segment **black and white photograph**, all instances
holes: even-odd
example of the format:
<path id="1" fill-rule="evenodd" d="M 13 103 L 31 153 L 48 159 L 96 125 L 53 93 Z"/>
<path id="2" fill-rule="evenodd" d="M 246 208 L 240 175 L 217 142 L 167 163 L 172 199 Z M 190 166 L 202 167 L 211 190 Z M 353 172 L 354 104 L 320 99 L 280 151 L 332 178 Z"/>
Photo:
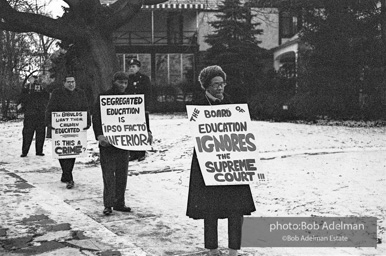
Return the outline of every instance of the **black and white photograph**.
<path id="1" fill-rule="evenodd" d="M 386 0 L 24 0 L 0 0 L 0 256 L 358 256 L 381 256 L 386 254 Z"/>

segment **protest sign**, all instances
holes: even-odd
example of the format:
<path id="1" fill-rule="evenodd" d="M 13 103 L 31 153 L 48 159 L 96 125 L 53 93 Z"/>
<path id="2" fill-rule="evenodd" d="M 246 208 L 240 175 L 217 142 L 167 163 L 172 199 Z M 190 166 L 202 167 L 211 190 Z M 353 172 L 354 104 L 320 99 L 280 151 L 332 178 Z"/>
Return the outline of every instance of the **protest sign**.
<path id="1" fill-rule="evenodd" d="M 261 170 L 257 147 L 257 138 L 251 131 L 251 122 L 247 104 L 229 104 L 227 105 L 205 106 L 187 106 L 187 110 L 191 131 L 194 138 L 196 152 L 200 167 L 206 186 L 221 185 L 236 185 L 256 183 L 264 183 L 266 180 L 266 173 Z"/>
<path id="2" fill-rule="evenodd" d="M 148 140 L 148 131 L 145 116 L 145 112 L 144 95 L 137 94 L 139 95 L 105 95 L 100 97 L 100 103 L 102 126 L 103 134 L 112 145 L 118 148 L 126 150 L 150 150 L 151 146 Z"/>
<path id="3" fill-rule="evenodd" d="M 87 155 L 86 148 L 87 150 L 87 130 L 83 130 L 87 125 L 87 112 L 52 112 L 52 126 L 54 129 L 52 132 L 52 154 L 54 158 L 62 159 L 67 158 L 86 157 Z"/>

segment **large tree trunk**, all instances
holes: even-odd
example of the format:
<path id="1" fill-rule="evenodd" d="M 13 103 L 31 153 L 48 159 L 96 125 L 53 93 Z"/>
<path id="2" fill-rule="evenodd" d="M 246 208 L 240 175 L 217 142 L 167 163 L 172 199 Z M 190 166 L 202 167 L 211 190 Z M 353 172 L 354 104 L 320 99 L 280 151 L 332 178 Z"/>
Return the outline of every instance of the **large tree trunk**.
<path id="1" fill-rule="evenodd" d="M 381 0 L 381 35 L 382 41 L 384 45 L 385 48 L 386 46 L 386 0 Z"/>
<path id="2" fill-rule="evenodd" d="M 113 31 L 130 21 L 140 10 L 142 5 L 152 5 L 168 1 L 166 0 L 117 0 L 107 6 L 101 4 L 101 0 L 62 0 L 68 4 L 69 8 L 65 8 L 65 12 L 63 16 L 57 19 L 52 18 L 37 14 L 20 12 L 16 10 L 10 5 L 8 0 L 0 0 L 0 29 L 18 32 L 34 32 L 58 39 L 74 45 L 77 61 L 75 73 L 84 73 L 84 78 L 75 77 L 80 86 L 87 90 L 89 98 L 92 102 L 100 92 L 108 89 L 111 85 L 113 72 L 117 70 L 117 60 L 115 54 L 115 49 L 112 38 Z"/>
<path id="3" fill-rule="evenodd" d="M 95 76 L 98 82 L 97 86 L 95 86 L 93 91 L 94 99 L 100 92 L 105 91 L 111 87 L 112 81 L 112 77 L 114 72 L 118 71 L 118 65 L 116 56 L 115 49 L 111 35 L 105 36 L 101 36 L 100 34 L 94 33 L 90 38 L 89 42 L 91 55 L 93 60 L 96 72 Z"/>

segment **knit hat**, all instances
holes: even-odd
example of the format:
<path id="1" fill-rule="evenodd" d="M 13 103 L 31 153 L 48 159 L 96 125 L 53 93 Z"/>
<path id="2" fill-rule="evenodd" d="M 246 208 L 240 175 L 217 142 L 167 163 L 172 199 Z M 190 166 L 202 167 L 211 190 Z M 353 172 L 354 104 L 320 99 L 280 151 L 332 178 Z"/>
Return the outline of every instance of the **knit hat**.
<path id="1" fill-rule="evenodd" d="M 113 77 L 113 81 L 120 80 L 128 80 L 129 78 L 128 74 L 126 74 L 126 73 L 122 71 L 117 71 L 119 72 L 114 73 Z"/>
<path id="2" fill-rule="evenodd" d="M 201 71 L 198 77 L 198 81 L 200 82 L 202 88 L 205 90 L 210 86 L 211 80 L 215 77 L 219 76 L 226 80 L 226 74 L 222 69 L 221 67 L 217 65 L 212 65 L 214 66 L 209 66 L 201 70 Z"/>
<path id="3" fill-rule="evenodd" d="M 135 59 L 131 59 L 128 64 L 131 65 L 138 65 L 136 66 L 141 67 L 141 62 L 139 60 Z"/>

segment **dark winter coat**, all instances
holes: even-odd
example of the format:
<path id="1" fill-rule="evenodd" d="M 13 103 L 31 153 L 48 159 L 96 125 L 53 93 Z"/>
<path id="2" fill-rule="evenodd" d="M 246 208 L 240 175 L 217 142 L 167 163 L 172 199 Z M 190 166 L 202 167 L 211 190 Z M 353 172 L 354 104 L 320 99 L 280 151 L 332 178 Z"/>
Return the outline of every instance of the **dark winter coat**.
<path id="1" fill-rule="evenodd" d="M 51 120 L 52 112 L 73 111 L 87 111 L 87 126 L 91 126 L 91 120 L 88 102 L 87 98 L 84 91 L 76 87 L 73 91 L 68 90 L 62 87 L 54 90 L 49 101 L 46 112 L 46 125 L 51 127 Z"/>
<path id="2" fill-rule="evenodd" d="M 144 94 L 145 96 L 145 100 L 146 110 L 148 110 L 148 107 L 150 98 L 150 94 L 151 82 L 149 77 L 139 72 L 135 73 L 137 74 L 129 75 L 128 86 L 126 90 L 126 94 Z"/>
<path id="3" fill-rule="evenodd" d="M 195 149 L 194 151 L 191 166 L 189 189 L 187 208 L 187 216 L 194 219 L 204 219 L 208 217 L 227 218 L 231 215 L 237 214 L 244 215 L 248 215 L 256 210 L 249 185 L 208 186 L 205 186 L 204 180 L 200 168 Z M 203 97 L 200 98 L 193 103 L 195 105 L 208 105 L 231 104 L 229 96 L 224 94 L 224 98 L 222 102 L 213 102 L 203 94 Z"/>
<path id="4" fill-rule="evenodd" d="M 35 117 L 32 119 L 41 119 L 43 123 L 44 121 L 46 108 L 48 103 L 49 97 L 49 95 L 47 91 L 43 89 L 40 91 L 35 91 L 34 86 L 36 85 L 34 84 L 27 84 L 25 88 L 22 89 L 22 92 L 20 96 L 19 101 L 22 105 L 22 110 L 24 113 L 24 117 L 28 116 Z"/>
<path id="5" fill-rule="evenodd" d="M 100 99 L 101 96 L 110 95 L 119 95 L 128 94 L 119 92 L 113 85 L 113 87 L 106 91 L 100 94 L 94 104 L 92 112 L 93 114 L 93 121 L 92 119 L 94 134 L 97 140 L 99 135 L 103 135 L 102 123 L 101 118 Z"/>

